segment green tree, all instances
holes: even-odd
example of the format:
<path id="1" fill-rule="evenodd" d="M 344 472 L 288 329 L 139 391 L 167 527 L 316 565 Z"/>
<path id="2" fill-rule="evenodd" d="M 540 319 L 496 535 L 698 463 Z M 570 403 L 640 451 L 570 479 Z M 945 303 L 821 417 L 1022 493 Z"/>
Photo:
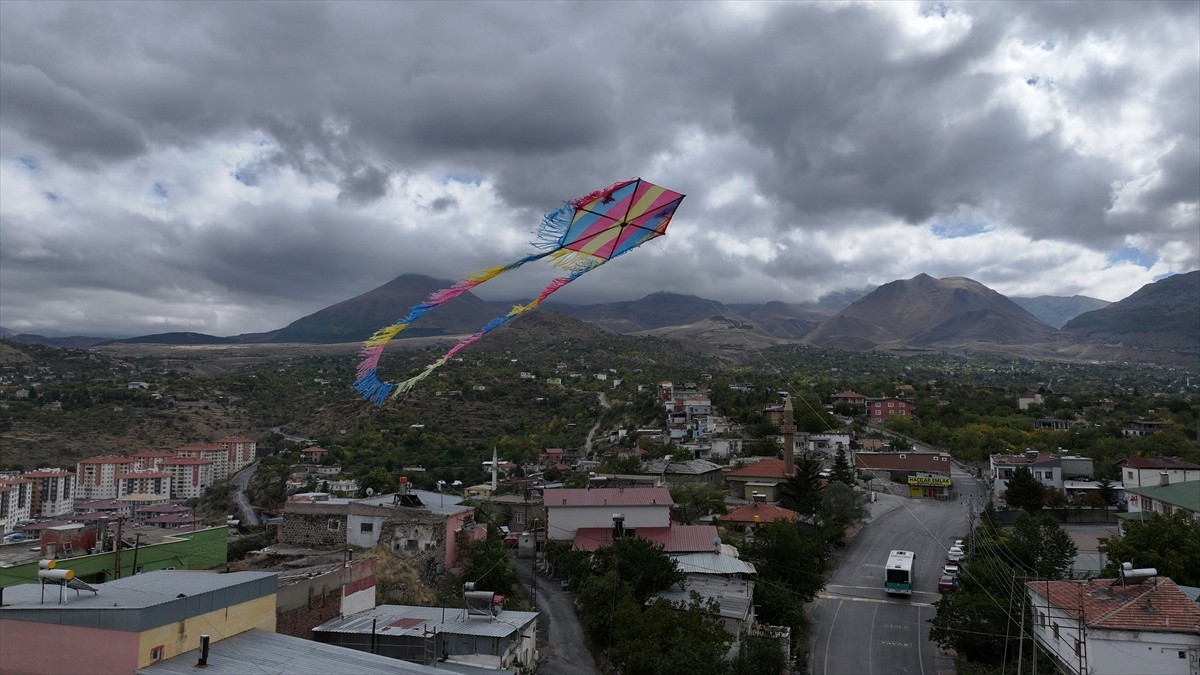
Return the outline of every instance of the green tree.
<path id="1" fill-rule="evenodd" d="M 638 537 L 625 537 L 617 540 L 593 553 L 592 566 L 594 571 L 602 575 L 614 570 L 620 579 L 627 584 L 634 600 L 640 604 L 646 602 L 651 595 L 685 579 L 686 575 L 679 571 L 677 563 L 666 554 L 662 546 Z"/>
<path id="2" fill-rule="evenodd" d="M 1057 580 L 1066 577 L 1073 565 L 1077 552 L 1077 547 L 1068 533 L 1048 513 L 1040 512 L 1036 514 L 1021 513 L 1014 525 L 1011 537 L 1007 537 L 1006 545 L 1023 565 L 1025 572 L 1037 578 Z"/>
<path id="3" fill-rule="evenodd" d="M 706 483 L 689 482 L 670 486 L 670 493 L 675 506 L 674 510 L 684 524 L 694 524 L 700 517 L 711 514 L 724 515 L 727 511 L 725 500 L 726 493 Z"/>
<path id="4" fill-rule="evenodd" d="M 1015 469 L 1012 478 L 1008 479 L 1005 500 L 1010 506 L 1021 509 L 1029 513 L 1034 513 L 1041 510 L 1045 502 L 1045 487 L 1033 477 L 1032 473 L 1026 466 Z"/>
<path id="5" fill-rule="evenodd" d="M 395 492 L 397 484 L 395 477 L 385 469 L 377 466 L 358 478 L 358 485 L 364 495 L 369 487 L 376 494 L 387 494 Z"/>
<path id="6" fill-rule="evenodd" d="M 742 639 L 738 653 L 733 662 L 733 671 L 735 675 L 783 675 L 786 671 L 788 666 L 783 648 L 778 639 L 766 636 L 752 635 L 746 635 Z"/>
<path id="7" fill-rule="evenodd" d="M 825 568 L 828 560 L 828 548 L 826 542 L 807 528 L 791 522 L 780 520 L 765 524 L 743 546 L 742 557 L 756 566 L 759 580 L 755 588 L 755 604 L 759 606 L 761 620 L 768 624 L 798 627 L 804 624 L 802 606 L 815 598 L 816 594 L 824 585 Z"/>
<path id="8" fill-rule="evenodd" d="M 822 464 L 812 453 L 804 452 L 795 458 L 794 465 L 794 475 L 785 481 L 781 490 L 781 505 L 805 516 L 811 516 L 818 513 L 820 509 L 821 499 L 820 492 L 822 479 L 820 475 Z"/>
<path id="9" fill-rule="evenodd" d="M 839 446 L 835 455 L 834 463 L 832 469 L 832 480 L 840 482 L 850 486 L 855 485 L 855 473 L 849 462 L 844 448 Z"/>
<path id="10" fill-rule="evenodd" d="M 826 530 L 828 539 L 832 543 L 840 545 L 844 543 L 844 536 L 847 528 L 865 519 L 868 511 L 859 492 L 843 483 L 829 483 L 820 493 L 820 507 L 819 516 Z"/>
<path id="11" fill-rule="evenodd" d="M 466 543 L 467 552 L 462 579 L 475 582 L 477 590 L 486 590 L 510 598 L 519 584 L 519 573 L 509 564 L 507 548 L 496 538 L 485 538 Z"/>
<path id="12" fill-rule="evenodd" d="M 621 605 L 615 618 L 610 658 L 622 673 L 633 675 L 723 675 L 730 672 L 730 664 L 724 659 L 734 636 L 724 629 L 718 604 L 711 600 L 706 601 L 693 591 L 690 602 L 677 604 L 661 598 L 649 603 L 643 610 L 628 602 Z"/>
<path id="13" fill-rule="evenodd" d="M 1170 578 L 1178 584 L 1189 586 L 1200 586 L 1200 527 L 1200 523 L 1190 520 L 1184 512 L 1178 511 L 1169 516 L 1155 513 L 1148 520 L 1127 522 L 1123 525 L 1124 536 L 1117 538 L 1101 538 L 1098 550 L 1105 555 L 1108 563 L 1101 573 L 1105 576 L 1116 577 L 1122 563 L 1129 562 L 1136 568 L 1155 568 L 1159 574 Z"/>

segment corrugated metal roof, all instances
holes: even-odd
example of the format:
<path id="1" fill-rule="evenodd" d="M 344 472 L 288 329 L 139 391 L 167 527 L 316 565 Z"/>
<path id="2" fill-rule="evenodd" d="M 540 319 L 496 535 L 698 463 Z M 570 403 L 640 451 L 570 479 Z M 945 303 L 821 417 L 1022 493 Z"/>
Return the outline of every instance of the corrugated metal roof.
<path id="1" fill-rule="evenodd" d="M 674 505 L 667 487 L 631 487 L 629 488 L 596 488 L 588 489 L 562 488 L 544 491 L 544 502 L 547 507 L 576 506 L 606 506 Z"/>
<path id="2" fill-rule="evenodd" d="M 225 573 L 179 570 L 161 570 L 130 576 L 96 585 L 98 594 L 83 593 L 69 597 L 67 604 L 56 607 L 63 611 L 95 610 L 145 608 L 176 601 L 181 596 L 193 596 L 277 576 L 277 572 L 259 572 L 249 571 Z M 18 611 L 25 608 L 37 610 L 55 606 L 42 604 L 40 584 L 31 583 L 5 587 L 3 612 Z M 58 562 L 59 569 L 70 569 L 70 559 Z"/>
<path id="3" fill-rule="evenodd" d="M 693 591 L 699 594 L 702 598 L 714 600 L 720 605 L 721 617 L 742 620 L 748 619 L 752 602 L 754 587 L 753 581 L 728 577 L 711 577 L 689 576 L 685 583 L 685 588 L 681 590 L 678 586 L 672 586 L 669 590 L 658 593 L 655 597 L 663 598 L 678 603 L 691 603 L 690 595 Z"/>
<path id="4" fill-rule="evenodd" d="M 757 573 L 754 565 L 736 557 L 719 553 L 684 553 L 671 556 L 677 563 L 680 570 L 686 574 L 715 574 L 719 575 L 752 574 Z"/>
<path id="5" fill-rule="evenodd" d="M 199 648 L 137 671 L 137 675 L 245 675 L 251 673 L 262 675 L 328 675 L 332 673 L 353 673 L 357 675 L 393 675 L 397 673 L 420 675 L 445 675 L 450 671 L 356 650 L 256 629 L 251 630 L 210 644 L 207 665 L 203 668 L 197 667 Z"/>
<path id="6" fill-rule="evenodd" d="M 537 618 L 538 612 L 501 611 L 495 618 L 468 616 L 465 609 L 398 605 L 382 605 L 350 616 L 335 618 L 314 628 L 314 632 L 370 634 L 373 626 L 378 635 L 395 635 L 420 636 L 429 631 L 459 635 L 494 637 L 506 637 L 521 630 Z"/>

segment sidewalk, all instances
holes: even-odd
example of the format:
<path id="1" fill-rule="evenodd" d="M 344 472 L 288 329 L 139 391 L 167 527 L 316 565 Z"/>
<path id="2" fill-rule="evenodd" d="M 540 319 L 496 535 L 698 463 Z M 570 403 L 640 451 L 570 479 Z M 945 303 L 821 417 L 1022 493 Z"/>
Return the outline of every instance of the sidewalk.
<path id="1" fill-rule="evenodd" d="M 892 494 L 881 492 L 871 492 L 874 497 L 875 501 L 868 501 L 867 506 L 869 513 L 865 521 L 869 523 L 875 519 L 901 506 L 901 497 Z"/>

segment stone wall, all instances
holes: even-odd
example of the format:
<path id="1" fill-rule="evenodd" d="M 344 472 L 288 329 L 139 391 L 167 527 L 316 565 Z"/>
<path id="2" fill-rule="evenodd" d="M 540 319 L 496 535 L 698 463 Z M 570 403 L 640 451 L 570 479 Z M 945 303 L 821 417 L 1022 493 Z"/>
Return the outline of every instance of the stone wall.
<path id="1" fill-rule="evenodd" d="M 282 542 L 290 545 L 310 547 L 344 547 L 346 540 L 346 516 L 341 513 L 332 512 L 326 513 L 307 513 L 288 510 L 284 515 L 282 527 Z M 331 522 L 336 523 L 336 530 L 330 527 Z"/>

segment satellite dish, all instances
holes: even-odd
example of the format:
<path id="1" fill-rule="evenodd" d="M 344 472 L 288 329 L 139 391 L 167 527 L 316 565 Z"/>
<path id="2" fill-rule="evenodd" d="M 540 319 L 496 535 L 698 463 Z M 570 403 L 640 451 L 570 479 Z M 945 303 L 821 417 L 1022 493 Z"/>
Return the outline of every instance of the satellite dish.
<path id="1" fill-rule="evenodd" d="M 369 497 L 373 496 L 375 493 L 374 489 L 372 487 L 368 487 L 366 490 L 366 495 Z"/>

